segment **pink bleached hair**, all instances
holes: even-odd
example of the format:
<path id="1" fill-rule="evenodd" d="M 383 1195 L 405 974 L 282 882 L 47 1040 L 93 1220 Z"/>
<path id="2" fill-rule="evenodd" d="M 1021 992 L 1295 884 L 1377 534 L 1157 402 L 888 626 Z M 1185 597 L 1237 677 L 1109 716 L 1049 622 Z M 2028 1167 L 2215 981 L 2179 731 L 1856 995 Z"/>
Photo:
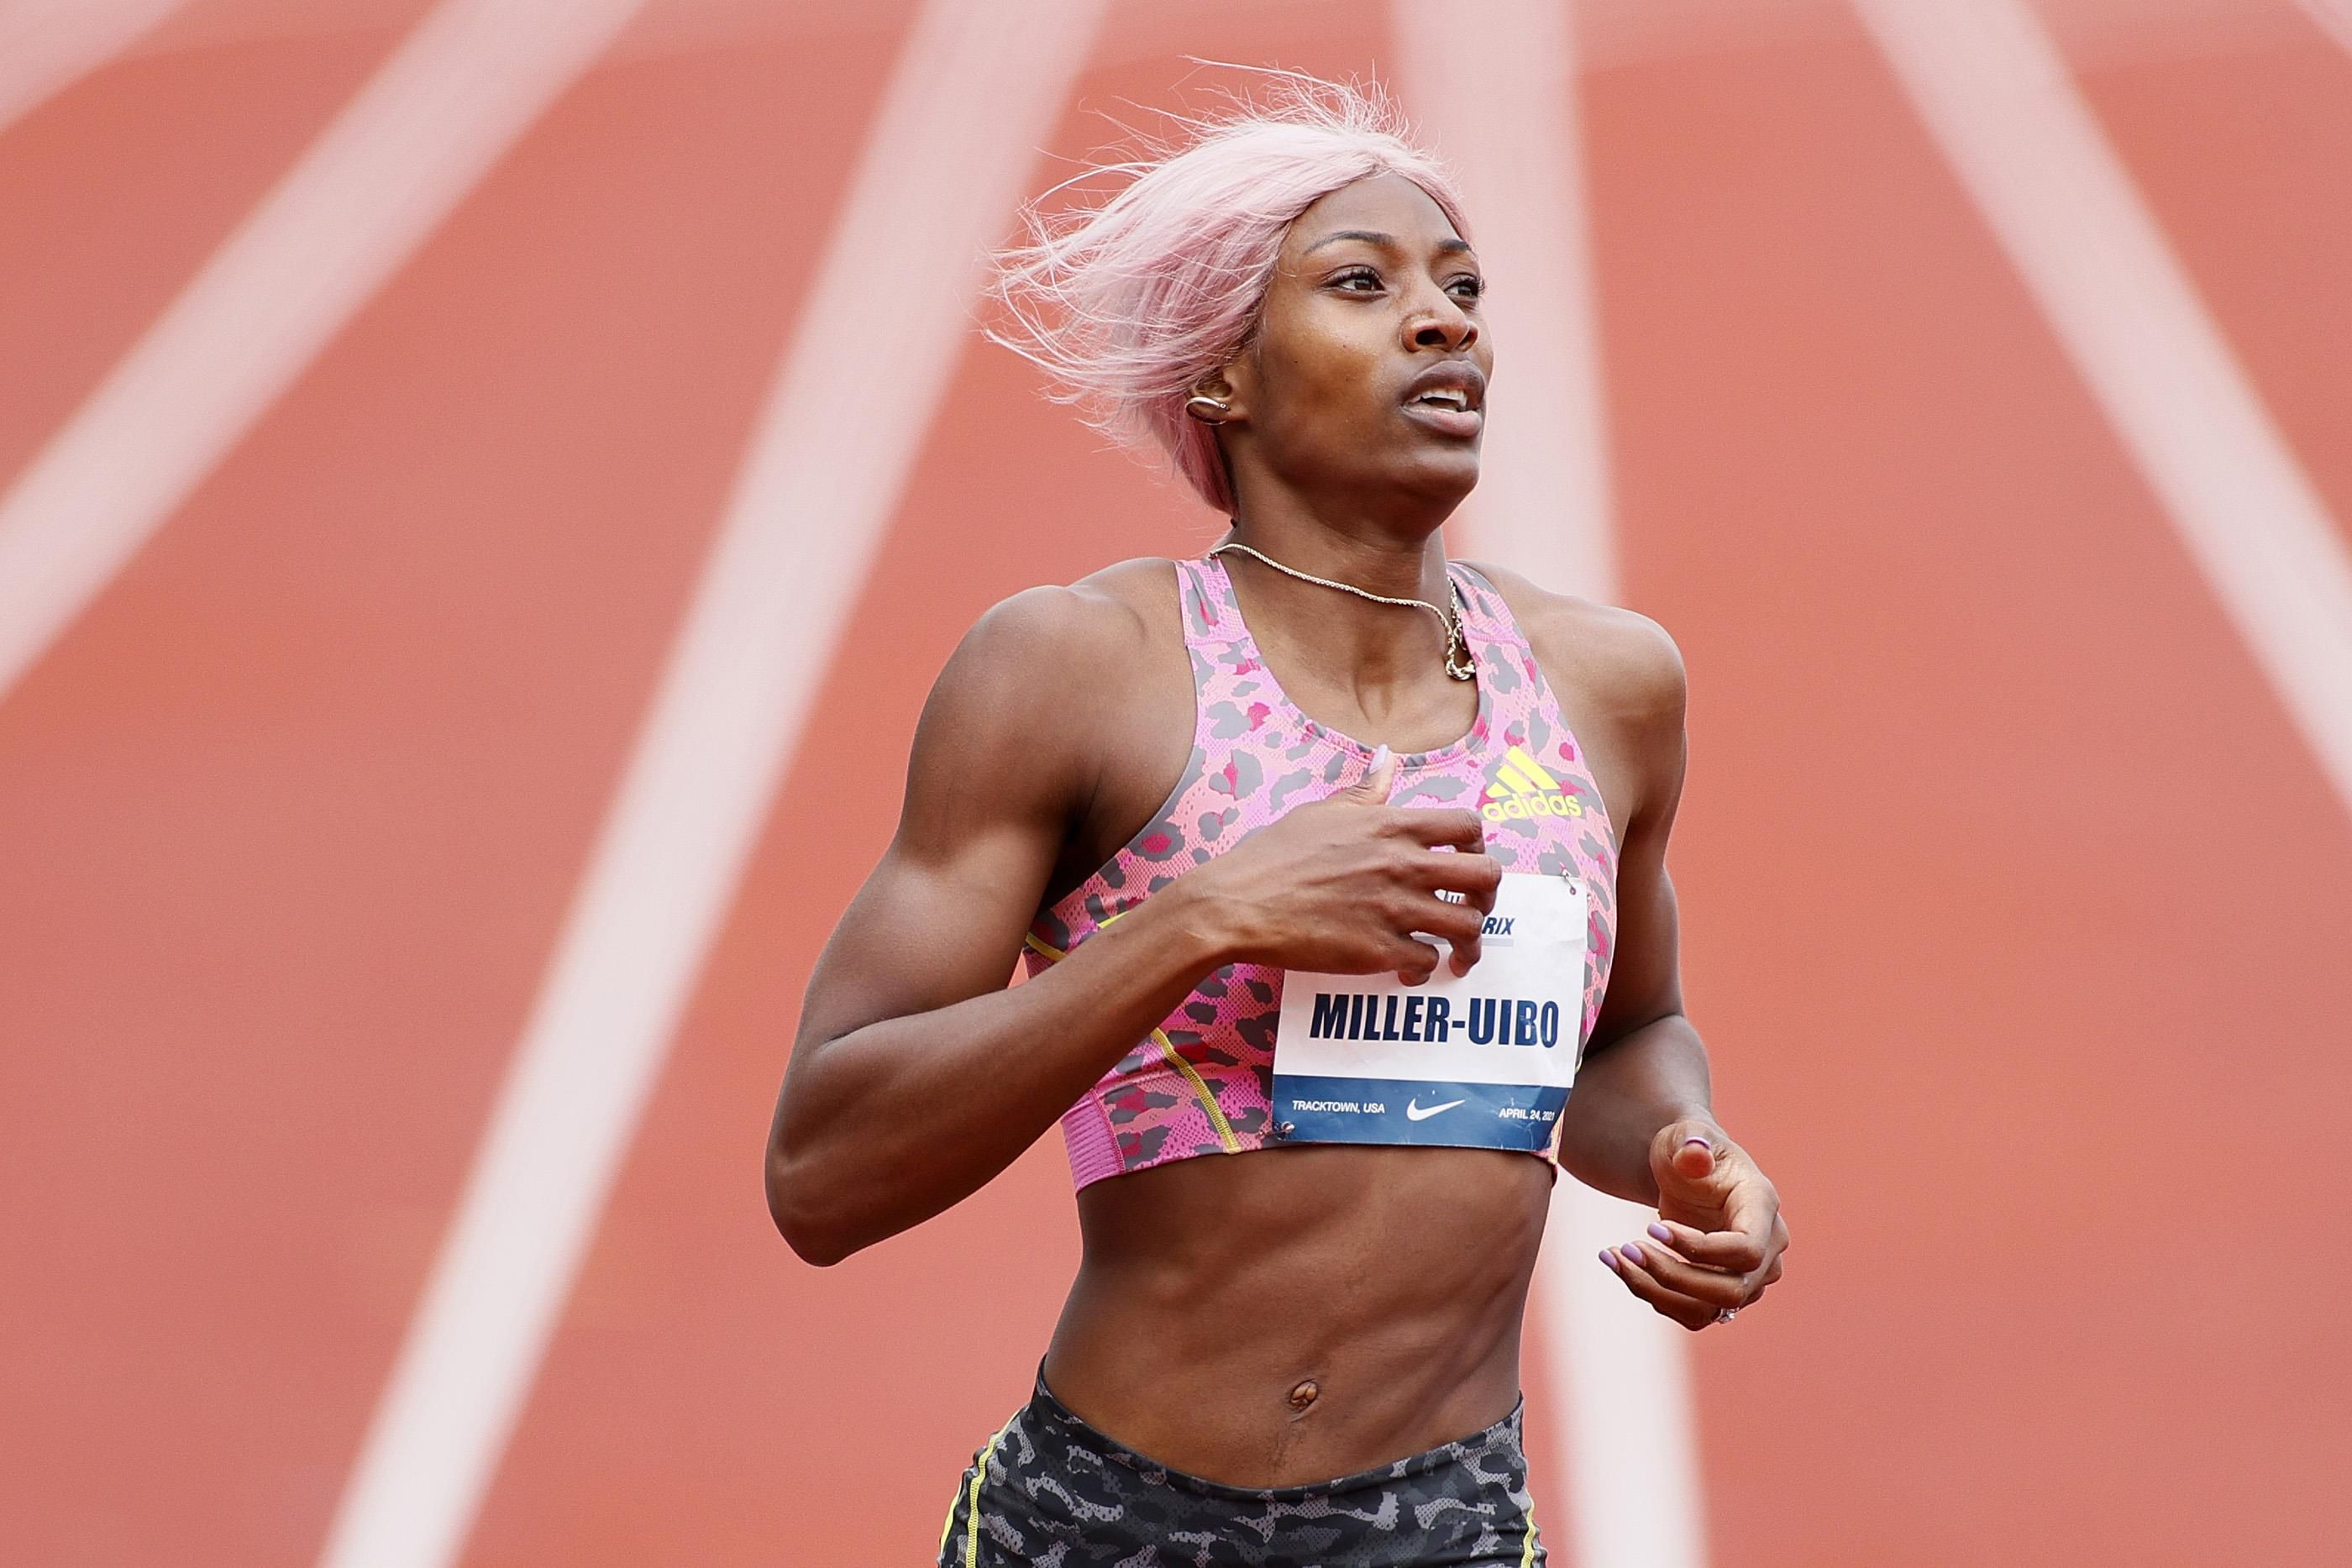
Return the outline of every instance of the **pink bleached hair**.
<path id="1" fill-rule="evenodd" d="M 1396 172 L 1428 193 L 1464 239 L 1470 237 L 1454 177 L 1433 155 L 1412 143 L 1404 118 L 1377 86 L 1341 85 L 1296 72 L 1276 71 L 1266 104 L 1237 102 L 1219 116 L 1177 121 L 1189 134 L 1179 146 L 1152 146 L 1144 159 L 1092 168 L 1024 209 L 1028 242 L 999 254 L 993 292 L 1010 320 L 987 335 L 1049 372 L 1055 400 L 1080 406 L 1092 425 L 1130 448 L 1159 447 L 1194 492 L 1223 515 L 1236 510 L 1231 478 L 1213 430 L 1183 412 L 1199 380 L 1234 359 L 1255 329 L 1286 227 L 1318 198 L 1369 176 Z M 1071 186 L 1106 174 L 1128 181 L 1102 204 L 1046 214 L 1043 204 Z"/>

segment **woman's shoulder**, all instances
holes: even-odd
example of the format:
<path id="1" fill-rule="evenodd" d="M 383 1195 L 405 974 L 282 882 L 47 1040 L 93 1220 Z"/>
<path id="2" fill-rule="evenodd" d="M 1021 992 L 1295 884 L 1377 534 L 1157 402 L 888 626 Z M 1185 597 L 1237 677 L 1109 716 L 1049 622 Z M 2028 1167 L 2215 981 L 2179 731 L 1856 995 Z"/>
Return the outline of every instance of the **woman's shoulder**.
<path id="1" fill-rule="evenodd" d="M 1580 706 L 1637 723 L 1669 722 L 1679 728 L 1686 698 L 1686 674 L 1679 646 L 1661 624 L 1643 613 L 1576 595 L 1553 591 L 1507 568 L 1466 561 L 1494 584 L 1551 682 L 1575 690 Z"/>
<path id="2" fill-rule="evenodd" d="M 964 635 L 935 681 L 919 728 L 944 742 L 961 769 L 996 774 L 1008 768 L 1023 768 L 1058 805 L 1091 790 L 1107 744 L 1116 743 L 1142 717 L 1181 726 L 1171 715 L 1192 702 L 1171 562 L 1123 561 L 1067 585 L 1042 585 L 1017 591 L 983 612 Z"/>
<path id="3" fill-rule="evenodd" d="M 1189 699 L 1189 677 L 1173 563 L 1161 559 L 1119 561 L 1067 585 L 1051 584 L 1027 588 L 996 603 L 976 621 L 953 652 L 933 689 L 932 708 L 962 715 L 974 727 L 1008 728 L 1027 744 L 1038 726 L 1096 725 L 1163 686 Z M 1055 701 L 1040 703 L 1040 693 L 1055 691 Z"/>
<path id="4" fill-rule="evenodd" d="M 984 658 L 1005 657 L 1027 664 L 1042 657 L 1071 661 L 1083 666 L 1130 652 L 1164 632 L 1180 633 L 1180 612 L 1173 581 L 1174 563 L 1164 559 L 1146 558 L 1117 562 L 1066 585 L 1050 584 L 1027 588 L 996 603 L 979 619 L 966 639 L 966 648 Z"/>
<path id="5" fill-rule="evenodd" d="M 1117 606 L 1147 623 L 1158 623 L 1171 629 L 1179 627 L 1181 614 L 1176 580 L 1177 563 L 1166 558 L 1144 557 L 1115 562 L 1069 585 L 1069 592 Z"/>

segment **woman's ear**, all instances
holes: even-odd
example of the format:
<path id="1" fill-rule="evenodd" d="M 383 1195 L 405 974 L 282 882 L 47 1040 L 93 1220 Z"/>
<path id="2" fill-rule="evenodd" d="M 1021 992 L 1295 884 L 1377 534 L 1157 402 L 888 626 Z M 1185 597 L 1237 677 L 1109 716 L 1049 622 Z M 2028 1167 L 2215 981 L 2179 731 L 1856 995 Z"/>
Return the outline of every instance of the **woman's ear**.
<path id="1" fill-rule="evenodd" d="M 1185 406 L 1185 412 L 1195 420 L 1213 426 L 1232 423 L 1236 413 L 1234 388 L 1221 369 L 1201 378 L 1194 383 Z"/>
<path id="2" fill-rule="evenodd" d="M 1229 425 L 1245 423 L 1248 416 L 1244 387 L 1240 383 L 1247 378 L 1234 374 L 1237 366 L 1230 363 L 1198 379 L 1193 384 L 1185 409 L 1192 417 L 1213 425 Z"/>

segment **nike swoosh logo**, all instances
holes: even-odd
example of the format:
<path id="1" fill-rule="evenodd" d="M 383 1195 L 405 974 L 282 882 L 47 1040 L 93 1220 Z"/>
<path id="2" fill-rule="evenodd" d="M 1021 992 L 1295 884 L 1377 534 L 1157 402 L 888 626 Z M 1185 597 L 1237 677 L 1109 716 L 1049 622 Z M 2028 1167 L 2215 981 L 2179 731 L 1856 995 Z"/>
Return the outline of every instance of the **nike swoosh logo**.
<path id="1" fill-rule="evenodd" d="M 1409 1102 L 1406 1113 L 1410 1121 L 1418 1122 L 1466 1103 L 1462 1098 L 1424 1108 L 1419 1107 L 1416 1097 Z"/>

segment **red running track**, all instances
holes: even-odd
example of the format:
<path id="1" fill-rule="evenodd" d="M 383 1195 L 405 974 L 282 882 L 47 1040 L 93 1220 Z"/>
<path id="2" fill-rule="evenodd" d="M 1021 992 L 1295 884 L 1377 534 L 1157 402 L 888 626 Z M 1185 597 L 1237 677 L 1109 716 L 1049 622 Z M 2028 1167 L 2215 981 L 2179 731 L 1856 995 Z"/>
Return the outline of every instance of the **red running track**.
<path id="1" fill-rule="evenodd" d="M 1727 1568 L 1870 1563 L 2333 1562 L 2343 1535 L 2348 1264 L 2320 1239 L 2351 1193 L 2330 1120 L 2352 1086 L 2343 959 L 2352 924 L 2352 810 L 2333 792 L 2011 268 L 1853 17 L 1809 0 L 1763 24 L 1728 0 L 1694 1 L 1673 29 L 1612 0 L 1585 4 L 1584 122 L 1625 599 L 1674 631 L 1692 668 L 1694 773 L 1676 845 L 1692 1009 L 1715 1048 L 1725 1116 L 1781 1180 L 1800 1241 L 1785 1287 L 1693 1351 L 1714 1560 Z M 315 1560 L 896 51 L 905 6 L 778 13 L 712 0 L 664 0 L 524 137 L 0 706 L 0 1059 L 12 1118 L 0 1212 L 0 1539 L 26 1563 L 298 1564 Z M 1023 1394 L 1076 1254 L 1065 1174 L 1050 1143 L 953 1214 L 828 1272 L 799 1266 L 767 1227 L 756 1157 L 809 963 L 890 830 L 914 712 L 957 632 L 998 596 L 1128 555 L 1197 549 L 1214 522 L 1038 399 L 1028 370 L 972 338 L 781 792 L 466 1555 L 469 1564 L 922 1562 L 968 1453 Z M 0 483 L 21 468 L 423 11 L 372 3 L 329 25 L 264 0 L 201 0 L 163 33 L 0 134 Z M 2128 37 L 2052 0 L 2080 86 L 2331 511 L 2351 519 L 2352 59 L 2284 0 L 2161 6 Z M 1052 151 L 1076 157 L 1195 72 L 1185 55 L 1376 70 L 1390 46 L 1359 5 L 1117 5 Z"/>

